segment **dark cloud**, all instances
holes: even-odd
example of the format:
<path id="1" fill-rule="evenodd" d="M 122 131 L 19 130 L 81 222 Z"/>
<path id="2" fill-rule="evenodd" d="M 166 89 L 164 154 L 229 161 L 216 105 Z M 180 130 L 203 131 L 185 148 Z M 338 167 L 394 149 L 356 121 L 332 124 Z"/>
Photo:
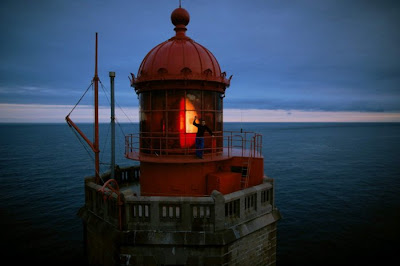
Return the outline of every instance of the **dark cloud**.
<path id="1" fill-rule="evenodd" d="M 232 81 L 232 99 L 227 98 L 226 106 L 245 107 L 317 110 L 355 110 L 360 111 L 400 110 L 400 77 L 399 73 L 400 65 L 400 35 L 397 27 L 400 23 L 399 2 L 391 1 L 378 2 L 366 1 L 297 1 L 294 5 L 288 6 L 288 2 L 283 3 L 275 16 L 280 23 L 275 23 L 276 31 L 265 31 L 266 35 L 255 34 L 257 38 L 245 38 L 257 43 L 250 45 L 262 47 L 263 41 L 265 51 L 258 56 L 251 58 L 250 52 L 246 52 L 242 63 L 252 65 Z M 241 97 L 239 91 L 243 89 L 258 98 L 256 101 L 245 96 Z M 245 81 L 245 77 L 253 76 L 250 82 Z"/>
<path id="2" fill-rule="evenodd" d="M 380 112 L 387 112 L 400 111 L 398 107 L 398 99 L 368 99 L 360 97 L 358 98 L 347 99 L 338 97 L 336 99 L 328 98 L 319 98 L 317 102 L 314 98 L 307 97 L 301 98 L 297 97 L 293 99 L 272 98 L 268 99 L 251 99 L 247 98 L 243 99 L 230 99 L 225 101 L 224 108 L 243 109 L 271 109 L 288 110 L 323 111 L 345 111 Z"/>

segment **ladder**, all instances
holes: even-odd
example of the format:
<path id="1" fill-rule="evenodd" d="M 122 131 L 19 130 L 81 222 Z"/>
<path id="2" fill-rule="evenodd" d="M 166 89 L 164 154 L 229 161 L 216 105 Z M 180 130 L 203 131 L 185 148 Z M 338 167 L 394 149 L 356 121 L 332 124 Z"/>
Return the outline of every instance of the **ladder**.
<path id="1" fill-rule="evenodd" d="M 246 159 L 242 161 L 241 180 L 241 188 L 243 189 L 247 188 L 249 183 L 249 179 L 251 167 L 251 157 L 248 157 L 247 161 Z"/>

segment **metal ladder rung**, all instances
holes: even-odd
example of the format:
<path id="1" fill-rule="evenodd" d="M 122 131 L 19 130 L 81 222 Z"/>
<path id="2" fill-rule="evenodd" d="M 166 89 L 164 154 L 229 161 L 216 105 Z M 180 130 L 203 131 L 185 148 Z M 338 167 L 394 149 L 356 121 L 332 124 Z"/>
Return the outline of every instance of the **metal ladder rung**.
<path id="1" fill-rule="evenodd" d="M 242 189 L 247 188 L 249 179 L 250 171 L 250 157 L 248 160 L 242 161 L 242 173 L 241 171 L 242 176 L 241 181 Z"/>

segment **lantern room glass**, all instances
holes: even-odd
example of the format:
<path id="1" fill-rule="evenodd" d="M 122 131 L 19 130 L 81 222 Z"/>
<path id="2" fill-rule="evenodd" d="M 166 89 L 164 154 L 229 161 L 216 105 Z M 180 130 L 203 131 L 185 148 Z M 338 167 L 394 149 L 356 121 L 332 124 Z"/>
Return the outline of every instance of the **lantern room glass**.
<path id="1" fill-rule="evenodd" d="M 223 106 L 222 102 L 223 98 L 221 93 L 214 91 L 192 90 L 186 90 L 179 89 L 175 90 L 158 90 L 143 92 L 139 93 L 140 111 L 140 124 L 141 152 L 151 154 L 185 154 L 194 152 L 195 146 L 195 140 L 197 129 L 193 124 L 194 117 L 197 116 L 197 123 L 200 123 L 200 119 L 204 119 L 208 127 L 212 130 L 215 137 L 215 142 L 213 145 L 211 137 L 206 132 L 205 139 L 205 153 L 212 151 L 211 146 L 215 145 L 215 148 L 222 147 L 222 135 L 223 127 L 222 114 Z"/>

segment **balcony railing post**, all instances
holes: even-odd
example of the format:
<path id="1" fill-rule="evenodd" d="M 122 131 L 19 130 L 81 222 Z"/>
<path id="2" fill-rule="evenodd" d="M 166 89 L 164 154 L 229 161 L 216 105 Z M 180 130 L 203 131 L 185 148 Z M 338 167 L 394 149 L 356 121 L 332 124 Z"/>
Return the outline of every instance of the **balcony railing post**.
<path id="1" fill-rule="evenodd" d="M 231 147 L 232 149 L 231 144 L 231 138 L 232 137 L 228 136 L 228 142 L 227 140 L 228 148 L 228 155 L 230 158 L 231 154 Z"/>
<path id="2" fill-rule="evenodd" d="M 129 151 L 127 141 L 128 136 L 125 136 L 124 139 L 125 147 L 124 151 L 125 149 L 125 155 L 129 154 L 128 153 L 128 149 Z"/>
<path id="3" fill-rule="evenodd" d="M 184 230 L 191 230 L 191 225 L 193 213 L 192 212 L 191 205 L 187 202 L 183 202 L 183 204 L 181 204 L 182 209 L 181 207 L 182 224 L 184 228 Z"/>
<path id="4" fill-rule="evenodd" d="M 130 137 L 130 149 L 131 147 L 130 151 L 133 152 L 133 134 L 131 134 Z"/>
<path id="5" fill-rule="evenodd" d="M 160 201 L 155 199 L 153 200 L 152 198 L 150 205 L 150 221 L 151 227 L 156 228 L 160 225 L 160 209 L 159 211 L 160 206 L 159 205 Z"/>
<path id="6" fill-rule="evenodd" d="M 217 231 L 223 230 L 225 227 L 225 199 L 223 195 L 223 194 L 218 191 L 214 190 L 211 195 L 211 196 L 214 200 L 214 230 Z"/>

